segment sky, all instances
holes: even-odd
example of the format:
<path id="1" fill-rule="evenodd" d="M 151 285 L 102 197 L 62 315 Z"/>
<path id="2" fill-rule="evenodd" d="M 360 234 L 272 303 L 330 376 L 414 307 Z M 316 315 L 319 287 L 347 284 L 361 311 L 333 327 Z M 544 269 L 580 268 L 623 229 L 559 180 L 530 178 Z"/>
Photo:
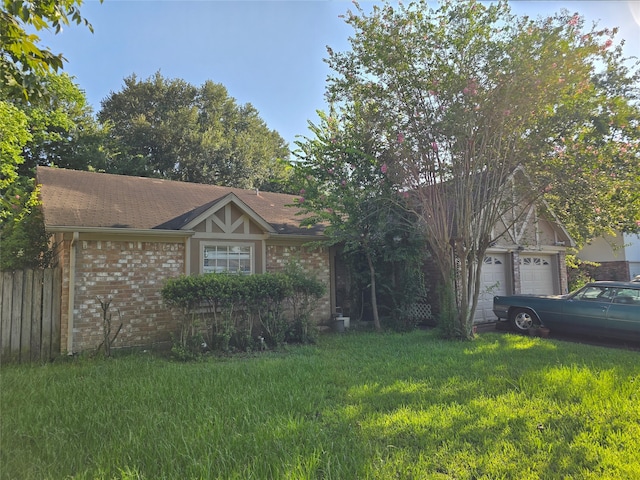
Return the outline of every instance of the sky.
<path id="1" fill-rule="evenodd" d="M 239 0 L 231 1 L 209 0 L 103 0 L 84 0 L 80 12 L 94 27 L 93 35 L 85 26 L 71 25 L 56 35 L 49 32 L 40 33 L 41 43 L 67 59 L 64 69 L 85 93 L 95 112 L 99 111 L 101 101 L 123 88 L 123 79 L 133 74 L 144 80 L 159 71 L 166 79 L 182 79 L 199 88 L 207 79 L 224 85 L 239 104 L 252 103 L 270 129 L 277 130 L 293 149 L 295 140 L 309 135 L 308 121 L 317 122 L 317 110 L 326 110 L 324 97 L 326 77 L 330 72 L 325 62 L 327 45 L 335 51 L 348 50 L 352 29 L 340 17 L 353 5 L 348 0 Z M 541 1 L 535 0 L 510 1 L 512 11 L 518 15 L 545 16 L 565 9 L 584 16 L 588 25 L 596 21 L 600 27 L 619 27 L 618 40 L 625 39 L 625 55 L 640 57 L 640 0 Z M 372 1 L 360 0 L 365 9 Z"/>

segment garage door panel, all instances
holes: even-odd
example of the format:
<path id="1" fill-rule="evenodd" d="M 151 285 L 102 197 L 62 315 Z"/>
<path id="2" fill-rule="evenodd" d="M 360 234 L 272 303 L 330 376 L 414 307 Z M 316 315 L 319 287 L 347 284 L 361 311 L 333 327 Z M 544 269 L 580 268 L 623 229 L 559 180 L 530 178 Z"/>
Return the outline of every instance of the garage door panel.
<path id="1" fill-rule="evenodd" d="M 552 256 L 548 255 L 527 255 L 525 254 L 520 256 L 520 275 L 521 293 L 526 294 L 555 294 L 554 272 Z"/>
<path id="2" fill-rule="evenodd" d="M 497 320 L 492 310 L 493 304 L 493 297 L 496 295 L 507 295 L 506 286 L 506 258 L 505 254 L 487 254 L 484 259 L 481 274 L 481 284 L 477 307 L 475 312 L 474 321 L 478 323 L 488 322 Z"/>

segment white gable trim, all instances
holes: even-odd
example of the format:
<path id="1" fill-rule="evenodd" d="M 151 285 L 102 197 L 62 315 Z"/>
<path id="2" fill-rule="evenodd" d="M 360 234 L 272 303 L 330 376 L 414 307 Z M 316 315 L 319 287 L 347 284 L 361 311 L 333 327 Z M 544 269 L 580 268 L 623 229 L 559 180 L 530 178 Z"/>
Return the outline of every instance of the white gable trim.
<path id="1" fill-rule="evenodd" d="M 231 233 L 244 223 L 245 233 L 248 233 L 249 225 L 250 220 L 254 222 L 267 232 L 272 233 L 276 233 L 275 229 L 259 215 L 233 193 L 229 193 L 219 201 L 185 225 L 183 229 L 191 230 L 197 225 L 210 218 L 226 233 Z M 234 204 L 243 211 L 243 215 L 231 225 L 230 219 L 231 205 Z M 225 222 L 221 221 L 215 214 L 224 208 Z"/>

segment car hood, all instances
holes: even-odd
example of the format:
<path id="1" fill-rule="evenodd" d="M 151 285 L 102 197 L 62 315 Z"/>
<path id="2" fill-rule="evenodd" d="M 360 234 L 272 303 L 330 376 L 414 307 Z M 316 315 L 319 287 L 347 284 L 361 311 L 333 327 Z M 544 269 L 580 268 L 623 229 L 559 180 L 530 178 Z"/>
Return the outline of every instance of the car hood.
<path id="1" fill-rule="evenodd" d="M 507 297 L 511 299 L 528 299 L 534 298 L 557 299 L 563 299 L 568 297 L 570 295 L 552 295 L 530 294 L 520 294 L 518 295 L 513 295 L 499 296 L 496 298 L 503 298 Z"/>

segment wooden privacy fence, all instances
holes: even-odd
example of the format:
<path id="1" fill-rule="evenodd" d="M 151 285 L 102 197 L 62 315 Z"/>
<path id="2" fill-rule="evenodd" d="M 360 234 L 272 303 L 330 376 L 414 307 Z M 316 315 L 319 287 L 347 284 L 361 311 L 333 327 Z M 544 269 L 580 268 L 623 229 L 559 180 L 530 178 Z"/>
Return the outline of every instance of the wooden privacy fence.
<path id="1" fill-rule="evenodd" d="M 1 272 L 0 281 L 0 353 L 2 362 L 31 362 L 48 361 L 60 355 L 61 295 L 61 268 L 33 269 Z"/>

